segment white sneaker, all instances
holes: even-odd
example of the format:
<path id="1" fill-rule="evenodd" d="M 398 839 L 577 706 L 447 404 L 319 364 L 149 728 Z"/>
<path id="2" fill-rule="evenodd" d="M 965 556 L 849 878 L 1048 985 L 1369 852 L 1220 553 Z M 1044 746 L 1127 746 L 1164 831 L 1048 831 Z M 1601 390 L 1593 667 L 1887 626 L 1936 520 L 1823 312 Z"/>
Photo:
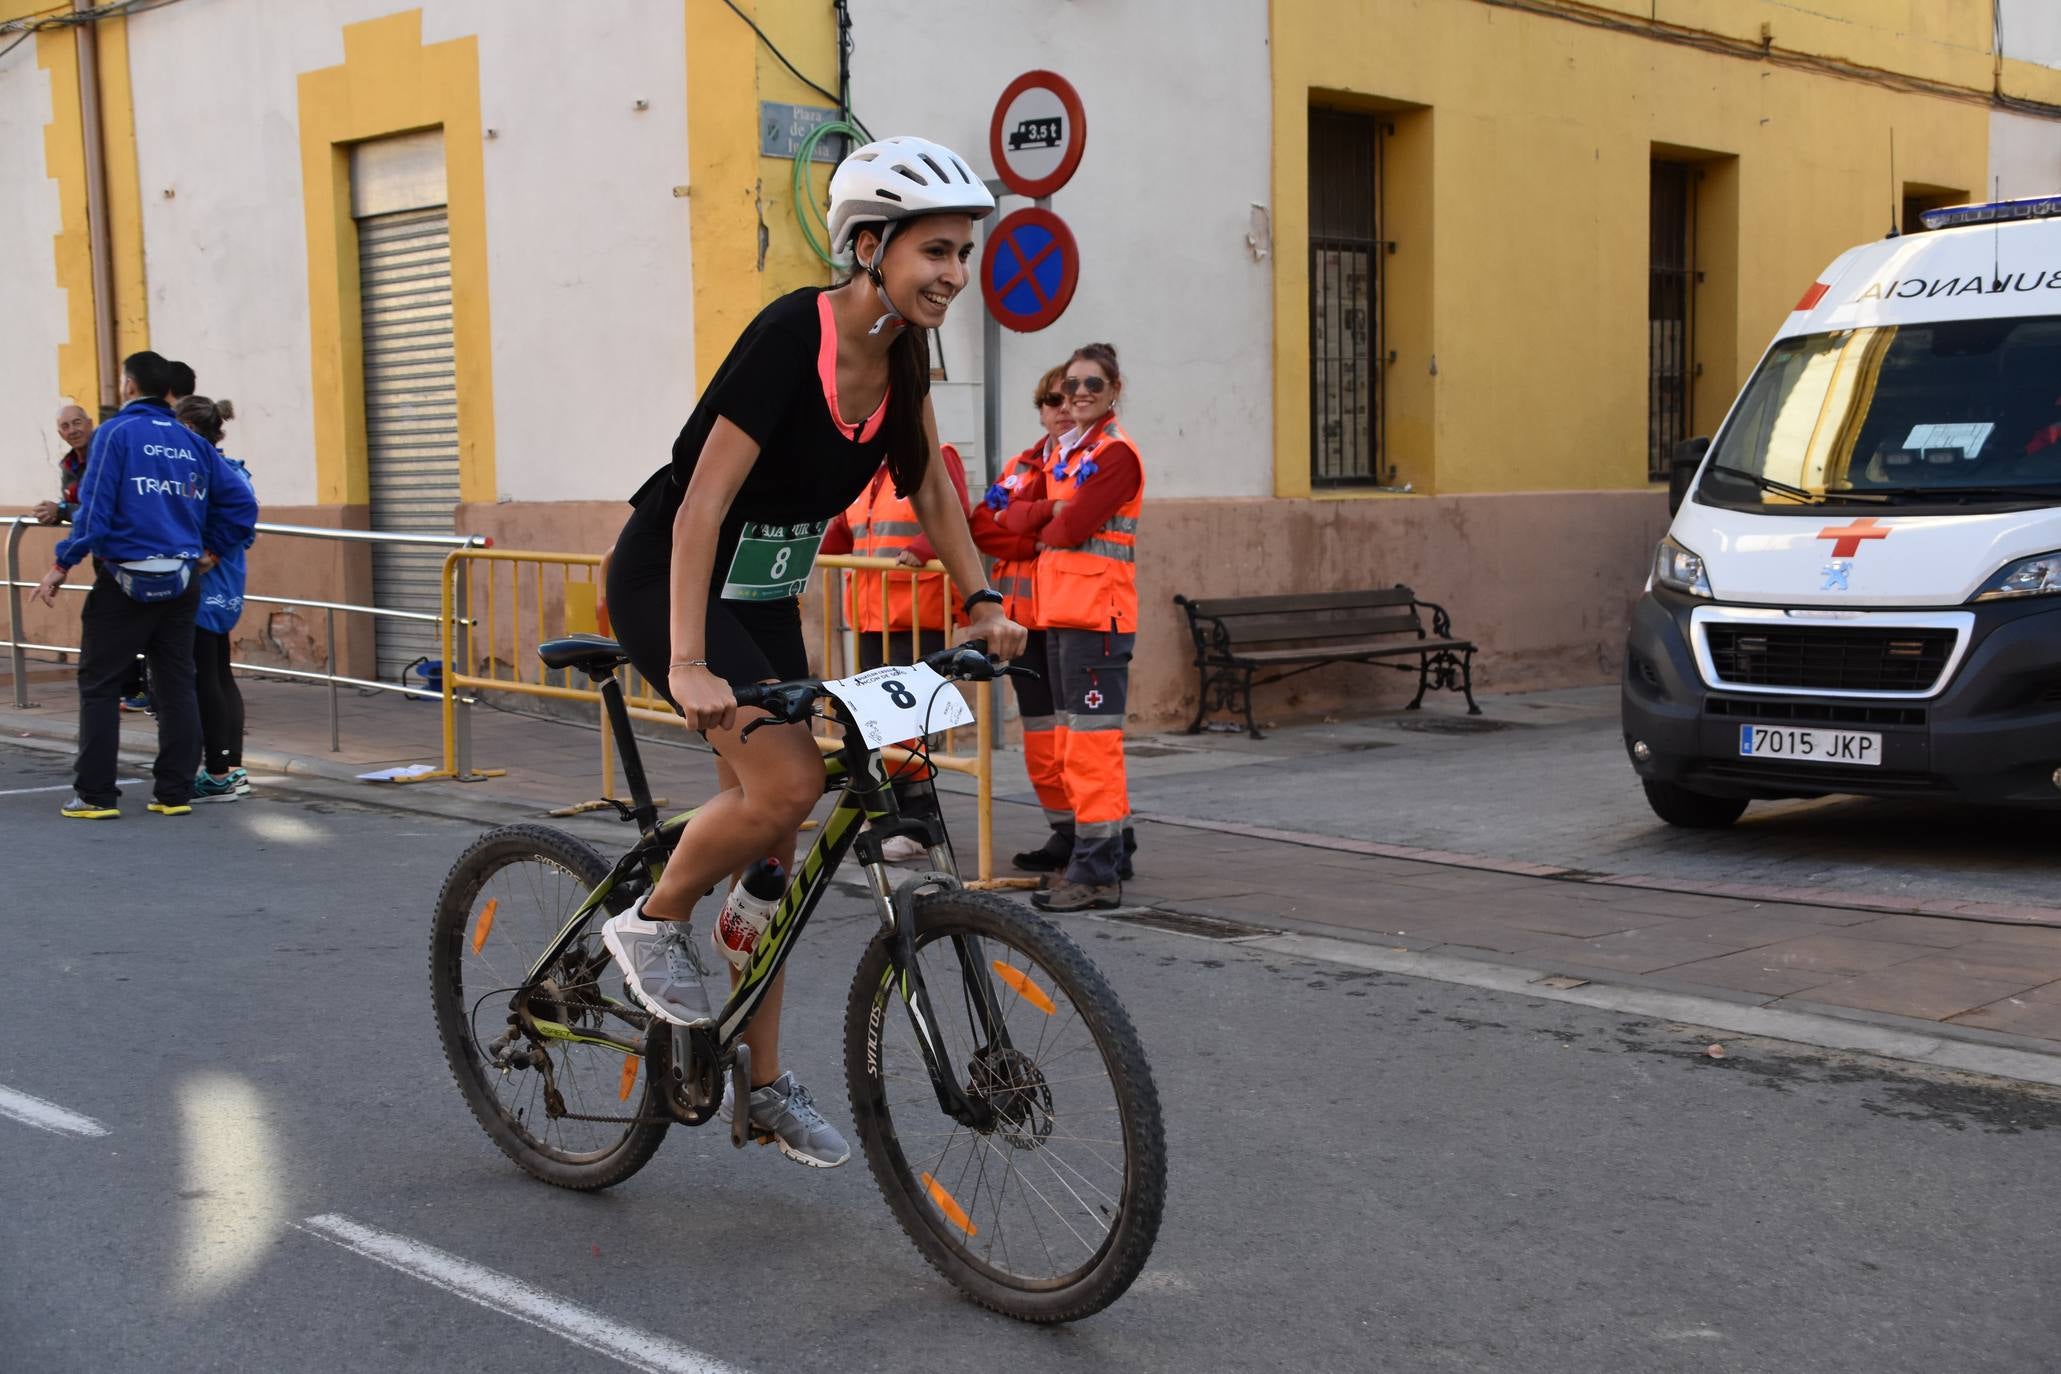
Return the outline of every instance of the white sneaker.
<path id="1" fill-rule="evenodd" d="M 645 898 L 641 896 L 628 911 L 605 922 L 602 927 L 604 944 L 622 971 L 626 989 L 641 1006 L 663 1020 L 681 1026 L 705 1024 L 714 1019 L 702 977 L 707 973 L 687 921 L 651 921 L 643 918 Z"/>
<path id="2" fill-rule="evenodd" d="M 928 854 L 927 849 L 919 842 L 909 837 L 897 835 L 888 838 L 881 843 L 882 858 L 888 863 L 905 863 L 923 860 Z"/>
<path id="3" fill-rule="evenodd" d="M 749 1125 L 753 1134 L 761 1143 L 772 1142 L 786 1158 L 814 1168 L 835 1168 L 849 1160 L 851 1147 L 814 1105 L 811 1095 L 787 1072 L 771 1084 L 751 1092 Z M 719 1117 L 726 1125 L 731 1122 L 735 1104 L 729 1079 L 726 1075 Z"/>

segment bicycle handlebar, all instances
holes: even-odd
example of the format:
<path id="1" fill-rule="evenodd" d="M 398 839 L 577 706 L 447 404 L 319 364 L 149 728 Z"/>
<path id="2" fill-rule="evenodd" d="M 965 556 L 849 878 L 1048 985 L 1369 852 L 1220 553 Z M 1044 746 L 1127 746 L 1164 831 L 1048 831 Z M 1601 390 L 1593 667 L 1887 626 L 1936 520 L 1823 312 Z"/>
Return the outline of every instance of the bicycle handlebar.
<path id="1" fill-rule="evenodd" d="M 768 684 L 753 684 L 733 689 L 738 706 L 767 710 L 769 717 L 752 725 L 776 723 L 797 723 L 808 719 L 813 706 L 824 695 L 822 679 L 807 678 Z M 969 640 L 917 660 L 951 681 L 992 681 L 1012 672 L 1024 672 L 988 656 L 984 640 Z"/>

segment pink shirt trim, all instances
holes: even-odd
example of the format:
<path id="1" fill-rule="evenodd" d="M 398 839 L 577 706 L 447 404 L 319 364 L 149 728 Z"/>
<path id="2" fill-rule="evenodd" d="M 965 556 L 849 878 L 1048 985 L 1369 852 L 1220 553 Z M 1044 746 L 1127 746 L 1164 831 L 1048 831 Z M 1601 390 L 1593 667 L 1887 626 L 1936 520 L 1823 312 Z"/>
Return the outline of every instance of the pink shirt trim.
<path id="1" fill-rule="evenodd" d="M 883 423 L 887 398 L 886 393 L 872 414 L 860 426 L 844 421 L 839 408 L 836 392 L 837 364 L 837 334 L 832 306 L 827 291 L 818 295 L 818 311 L 821 328 L 818 361 L 819 378 L 827 408 L 834 423 L 855 441 L 863 443 L 873 439 Z"/>

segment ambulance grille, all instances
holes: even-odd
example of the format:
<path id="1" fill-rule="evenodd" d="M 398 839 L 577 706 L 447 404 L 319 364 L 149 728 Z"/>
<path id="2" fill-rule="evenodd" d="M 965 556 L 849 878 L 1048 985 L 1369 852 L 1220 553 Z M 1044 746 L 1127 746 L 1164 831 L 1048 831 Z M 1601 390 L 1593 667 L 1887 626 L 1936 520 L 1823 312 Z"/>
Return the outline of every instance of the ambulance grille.
<path id="1" fill-rule="evenodd" d="M 1704 627 L 1716 678 L 1730 684 L 1828 691 L 1925 692 L 1936 686 L 1955 645 L 1956 631 L 1938 628 L 1898 628 L 1751 626 L 1712 624 Z"/>
<path id="2" fill-rule="evenodd" d="M 1895 705 L 1871 705 L 1829 701 L 1794 701 L 1760 698 L 1723 698 L 1712 696 L 1705 701 L 1705 711 L 1711 716 L 1748 721 L 1782 721 L 1818 725 L 1924 727 L 1928 721 L 1926 708 Z"/>

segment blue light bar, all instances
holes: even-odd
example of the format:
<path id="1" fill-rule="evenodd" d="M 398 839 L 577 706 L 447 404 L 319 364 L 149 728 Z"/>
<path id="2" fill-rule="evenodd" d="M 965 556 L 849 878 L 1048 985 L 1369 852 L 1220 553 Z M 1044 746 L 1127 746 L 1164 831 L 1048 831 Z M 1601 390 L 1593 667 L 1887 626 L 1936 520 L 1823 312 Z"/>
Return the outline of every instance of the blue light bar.
<path id="1" fill-rule="evenodd" d="M 2061 194 L 2040 197 L 1940 208 L 1921 212 L 1920 219 L 1926 229 L 1931 230 L 1974 224 L 2054 217 L 2061 217 Z"/>

